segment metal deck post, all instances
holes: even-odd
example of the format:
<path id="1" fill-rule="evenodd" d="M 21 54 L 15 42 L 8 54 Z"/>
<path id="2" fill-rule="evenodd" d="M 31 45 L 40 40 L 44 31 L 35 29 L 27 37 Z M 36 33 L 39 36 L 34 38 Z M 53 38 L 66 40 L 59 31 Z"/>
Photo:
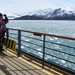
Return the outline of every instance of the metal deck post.
<path id="1" fill-rule="evenodd" d="M 18 57 L 20 57 L 21 53 L 21 31 L 18 30 L 18 55 L 17 53 Z"/>
<path id="2" fill-rule="evenodd" d="M 9 37 L 9 29 L 7 29 L 6 31 L 7 35 L 6 33 L 7 40 Z"/>
<path id="3" fill-rule="evenodd" d="M 42 69 L 44 69 L 44 65 L 45 55 L 45 34 L 43 37 L 43 58 L 42 65 Z"/>

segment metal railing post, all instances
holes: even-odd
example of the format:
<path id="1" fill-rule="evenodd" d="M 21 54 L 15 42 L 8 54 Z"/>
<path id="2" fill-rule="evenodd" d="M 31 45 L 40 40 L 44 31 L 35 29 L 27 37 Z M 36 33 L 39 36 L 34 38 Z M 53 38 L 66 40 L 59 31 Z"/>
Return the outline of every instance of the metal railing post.
<path id="1" fill-rule="evenodd" d="M 9 29 L 7 29 L 6 32 L 6 37 L 8 40 L 9 36 Z"/>
<path id="2" fill-rule="evenodd" d="M 21 32 L 22 31 L 18 30 L 18 55 L 17 53 L 18 57 L 20 57 L 21 53 Z"/>
<path id="3" fill-rule="evenodd" d="M 44 69 L 44 65 L 45 55 L 45 34 L 43 37 L 43 58 L 42 65 L 42 69 Z"/>

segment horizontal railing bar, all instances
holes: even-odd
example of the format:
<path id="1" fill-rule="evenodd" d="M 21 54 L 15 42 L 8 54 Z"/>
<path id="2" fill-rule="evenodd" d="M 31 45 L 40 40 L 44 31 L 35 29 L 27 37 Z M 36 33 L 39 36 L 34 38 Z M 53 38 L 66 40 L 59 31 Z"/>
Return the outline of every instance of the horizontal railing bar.
<path id="1" fill-rule="evenodd" d="M 45 54 L 56 58 L 67 61 L 68 62 L 75 64 L 75 62 L 70 61 L 62 58 L 58 57 L 57 56 L 46 53 Z M 42 53 L 42 52 L 32 48 L 25 46 L 26 47 L 37 51 Z M 30 53 L 31 53 L 31 52 L 30 51 Z M 36 55 L 36 54 L 35 53 L 35 55 Z"/>
<path id="2" fill-rule="evenodd" d="M 75 64 L 75 62 L 70 61 L 62 58 L 58 57 L 57 56 L 46 53 L 44 54 L 54 57 L 59 59 L 64 60 L 67 62 L 69 62 Z M 25 46 L 25 47 L 35 50 L 37 50 L 26 46 Z M 43 52 L 39 51 L 37 52 L 41 52 L 41 53 Z M 35 53 L 34 55 L 36 55 Z M 31 53 L 31 52 L 30 51 L 30 53 Z"/>
<path id="3" fill-rule="evenodd" d="M 44 41 L 42 40 L 31 37 L 26 36 L 22 35 L 20 35 L 27 38 L 36 39 L 34 40 Z"/>
<path id="4" fill-rule="evenodd" d="M 43 46 L 36 44 L 23 40 L 20 40 L 28 43 L 29 43 L 33 45 L 40 46 L 38 47 L 43 47 Z"/>
<path id="5" fill-rule="evenodd" d="M 75 56 L 75 55 L 68 53 L 61 51 L 54 49 L 46 47 L 44 48 L 49 49 L 55 51 L 62 53 L 73 56 Z M 34 45 L 41 47 L 44 47 L 36 44 L 35 44 L 25 41 L 23 41 Z"/>
<path id="6" fill-rule="evenodd" d="M 42 54 L 42 51 L 39 51 L 36 49 L 29 47 L 22 44 L 21 45 L 23 46 L 31 49 L 35 51 L 36 50 L 37 52 L 41 52 Z"/>
<path id="7" fill-rule="evenodd" d="M 55 51 L 62 53 L 73 56 L 75 56 L 75 55 L 68 53 L 61 51 L 54 49 L 46 47 L 44 48 L 49 49 Z M 23 41 L 34 45 L 41 47 L 44 47 L 36 44 L 35 44 L 25 41 Z"/>
<path id="8" fill-rule="evenodd" d="M 75 47 L 66 45 L 56 43 L 47 41 L 44 41 L 52 44 L 54 44 L 67 47 L 75 49 Z M 38 39 L 26 36 L 23 37 L 31 38 L 36 40 L 43 41 L 43 40 Z"/>
<path id="9" fill-rule="evenodd" d="M 61 51 L 54 49 L 46 47 L 44 48 L 49 49 L 50 49 L 50 50 L 62 53 L 73 56 L 75 56 L 75 55 L 68 53 Z"/>
<path id="10" fill-rule="evenodd" d="M 30 31 L 18 29 L 8 28 L 9 29 L 19 31 L 32 33 L 37 34 L 48 36 L 56 37 L 59 38 L 71 40 L 75 40 L 75 38 L 70 37 L 62 36 L 51 34 L 49 34 L 37 32 Z"/>
<path id="11" fill-rule="evenodd" d="M 75 49 L 75 47 L 66 45 L 61 44 L 52 42 L 46 41 L 44 41 L 52 44 L 54 44 L 62 46 L 71 48 Z"/>
<path id="12" fill-rule="evenodd" d="M 49 49 L 55 51 L 62 53 L 73 56 L 75 56 L 75 55 L 68 53 L 61 51 L 54 49 L 46 47 L 44 48 Z M 36 44 L 35 44 L 25 41 L 23 41 L 34 45 L 41 47 L 44 47 Z"/>
<path id="13" fill-rule="evenodd" d="M 56 58 L 67 61 L 68 62 L 75 64 L 75 62 L 70 61 L 59 57 L 57 56 L 46 53 L 45 54 Z"/>

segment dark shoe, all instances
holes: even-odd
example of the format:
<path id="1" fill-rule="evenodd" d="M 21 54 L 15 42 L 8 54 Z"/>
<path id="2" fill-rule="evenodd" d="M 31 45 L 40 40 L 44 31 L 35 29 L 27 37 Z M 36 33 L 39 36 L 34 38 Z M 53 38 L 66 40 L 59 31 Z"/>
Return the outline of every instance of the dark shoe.
<path id="1" fill-rule="evenodd" d="M 4 51 L 4 49 L 1 50 Z"/>
<path id="2" fill-rule="evenodd" d="M 1 49 L 0 52 L 4 51 L 4 49 Z"/>

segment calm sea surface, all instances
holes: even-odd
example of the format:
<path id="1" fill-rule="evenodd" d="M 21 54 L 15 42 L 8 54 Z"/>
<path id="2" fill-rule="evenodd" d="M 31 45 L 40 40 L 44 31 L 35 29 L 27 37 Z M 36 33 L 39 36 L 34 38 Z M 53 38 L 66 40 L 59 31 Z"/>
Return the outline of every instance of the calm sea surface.
<path id="1" fill-rule="evenodd" d="M 49 34 L 53 33 L 52 34 L 62 35 L 66 36 L 75 37 L 75 21 L 68 21 L 70 20 L 66 21 L 60 20 L 61 21 L 51 20 L 10 20 L 8 24 L 7 23 L 7 27 L 20 29 L 27 30 L 31 31 L 29 30 L 38 32 L 51 33 Z"/>
<path id="2" fill-rule="evenodd" d="M 62 21 L 64 20 L 59 21 L 53 20 L 10 20 L 10 21 L 7 25 L 8 28 L 14 28 L 23 30 L 27 30 L 32 31 L 39 32 L 54 34 L 66 36 L 74 37 L 75 39 L 75 21 L 68 21 L 70 20 L 66 21 Z M 50 60 L 60 64 L 63 64 L 66 68 L 66 66 L 75 70 L 75 64 L 74 64 L 67 62 L 70 61 L 75 63 L 75 57 L 73 56 L 67 55 L 63 53 L 60 53 L 56 51 L 50 50 L 46 50 L 46 52 L 56 56 L 59 57 L 61 57 L 63 59 L 64 57 L 65 60 L 58 60 L 58 59 L 54 57 L 48 56 L 45 57 L 46 60 Z M 47 46 L 55 49 L 61 51 L 73 54 L 74 56 L 75 54 L 75 48 L 71 49 L 73 48 L 65 48 L 67 47 L 64 48 L 61 46 L 53 44 L 54 45 L 48 44 L 46 44 Z M 59 43 L 61 44 L 61 43 L 70 45 L 75 46 L 75 41 L 69 41 L 61 40 L 57 38 L 50 38 L 50 36 L 48 40 Z M 36 47 L 34 46 L 36 45 L 30 46 L 32 45 L 27 44 L 24 42 L 25 45 L 29 47 L 29 46 L 32 47 L 36 48 L 38 51 L 42 51 L 42 48 Z M 32 52 L 35 54 L 40 55 L 38 56 L 42 57 L 42 53 L 38 52 L 36 54 L 36 51 L 33 52 L 34 51 L 30 51 Z M 33 40 L 25 39 L 26 41 L 33 42 Z M 23 49 L 29 50 L 25 48 L 27 47 L 22 46 L 22 50 Z M 40 44 L 42 42 L 36 42 Z M 68 61 L 64 61 L 66 60 L 67 58 Z M 36 43 L 35 41 L 34 43 Z"/>

